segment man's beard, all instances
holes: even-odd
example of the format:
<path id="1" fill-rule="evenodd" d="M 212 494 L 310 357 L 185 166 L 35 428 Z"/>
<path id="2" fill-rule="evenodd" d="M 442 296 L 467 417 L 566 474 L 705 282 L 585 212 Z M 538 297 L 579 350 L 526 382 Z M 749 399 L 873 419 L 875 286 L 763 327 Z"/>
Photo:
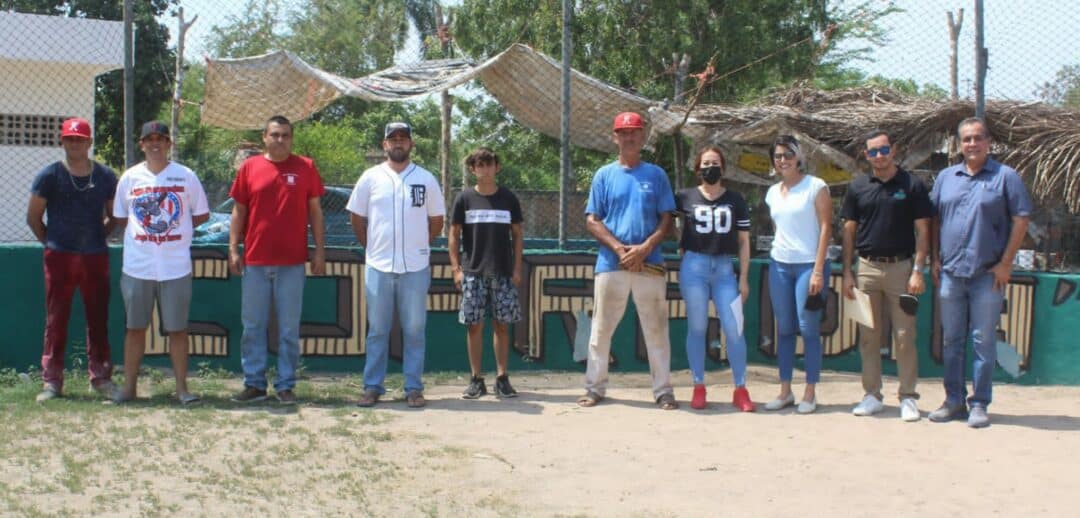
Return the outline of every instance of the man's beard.
<path id="1" fill-rule="evenodd" d="M 410 153 L 409 151 L 404 149 L 398 148 L 393 148 L 386 152 L 389 160 L 396 163 L 401 163 L 407 161 L 409 157 Z"/>

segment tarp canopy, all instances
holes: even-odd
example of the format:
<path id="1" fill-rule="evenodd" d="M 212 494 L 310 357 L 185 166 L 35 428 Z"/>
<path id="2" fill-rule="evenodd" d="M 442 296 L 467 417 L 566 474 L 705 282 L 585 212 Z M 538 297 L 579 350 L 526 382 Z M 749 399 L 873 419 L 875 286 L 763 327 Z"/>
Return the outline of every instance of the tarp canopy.
<path id="1" fill-rule="evenodd" d="M 294 120 L 305 119 L 343 95 L 374 101 L 402 101 L 436 93 L 479 78 L 484 88 L 522 124 L 529 128 L 557 138 L 561 128 L 561 64 L 523 45 L 517 44 L 479 65 L 461 59 L 435 60 L 387 69 L 361 78 L 349 79 L 313 67 L 287 50 L 248 58 L 208 60 L 202 121 L 206 124 L 233 129 L 260 129 L 270 116 L 280 114 Z M 620 111 L 636 111 L 653 118 L 650 135 L 669 132 L 677 120 L 665 110 L 650 114 L 650 108 L 659 107 L 658 103 L 574 71 L 571 80 L 571 142 L 574 146 L 610 152 L 616 150 L 610 139 L 612 117 Z"/>

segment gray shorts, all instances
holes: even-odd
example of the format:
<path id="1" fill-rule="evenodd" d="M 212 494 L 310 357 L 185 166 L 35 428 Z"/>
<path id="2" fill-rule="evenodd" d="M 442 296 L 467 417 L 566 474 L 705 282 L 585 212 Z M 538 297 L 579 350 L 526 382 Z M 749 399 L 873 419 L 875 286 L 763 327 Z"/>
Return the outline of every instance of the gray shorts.
<path id="1" fill-rule="evenodd" d="M 175 279 L 164 281 L 143 280 L 123 274 L 120 283 L 122 296 L 125 304 L 127 329 L 145 329 L 150 325 L 156 300 L 164 331 L 169 332 L 185 331 L 188 326 L 189 307 L 192 295 L 192 278 L 191 274 Z"/>
<path id="2" fill-rule="evenodd" d="M 520 321 L 522 316 L 517 289 L 508 277 L 487 278 L 473 274 L 466 273 L 463 277 L 461 307 L 459 313 L 459 322 L 468 325 L 475 324 L 483 321 L 486 310 L 490 309 L 492 316 L 495 321 L 506 323 L 512 323 Z"/>

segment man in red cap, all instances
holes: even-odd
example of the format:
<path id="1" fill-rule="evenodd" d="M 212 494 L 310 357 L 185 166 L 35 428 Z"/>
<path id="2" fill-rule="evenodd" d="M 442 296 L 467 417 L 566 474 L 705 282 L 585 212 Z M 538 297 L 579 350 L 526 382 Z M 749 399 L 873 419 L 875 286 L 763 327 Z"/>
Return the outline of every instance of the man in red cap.
<path id="1" fill-rule="evenodd" d="M 36 398 L 40 403 L 62 395 L 65 352 L 68 324 L 74 292 L 77 287 L 81 292 L 87 324 L 86 339 L 91 388 L 109 399 L 115 396 L 117 390 L 111 380 L 112 366 L 107 330 L 109 291 L 109 262 L 106 239 L 114 225 L 111 208 L 118 178 L 111 169 L 90 159 L 89 151 L 92 144 L 90 123 L 81 117 L 64 120 L 61 130 L 61 142 L 65 155 L 63 160 L 48 165 L 37 174 L 32 184 L 26 220 L 34 235 L 45 247 L 43 260 L 45 281 L 46 321 L 42 359 L 43 390 Z"/>
<path id="2" fill-rule="evenodd" d="M 577 402 L 584 407 L 594 406 L 605 397 L 612 335 L 623 316 L 627 300 L 632 294 L 645 341 L 652 380 L 653 397 L 660 408 L 670 410 L 678 408 L 670 381 L 670 340 L 668 335 L 667 278 L 659 245 L 672 228 L 672 213 L 677 208 L 666 172 L 656 165 L 641 160 L 641 153 L 646 137 L 642 116 L 633 112 L 623 112 L 614 117 L 612 138 L 619 150 L 618 160 L 600 168 L 594 176 L 586 209 L 587 228 L 600 244 L 594 279 L 594 307 L 585 379 L 586 392 Z"/>

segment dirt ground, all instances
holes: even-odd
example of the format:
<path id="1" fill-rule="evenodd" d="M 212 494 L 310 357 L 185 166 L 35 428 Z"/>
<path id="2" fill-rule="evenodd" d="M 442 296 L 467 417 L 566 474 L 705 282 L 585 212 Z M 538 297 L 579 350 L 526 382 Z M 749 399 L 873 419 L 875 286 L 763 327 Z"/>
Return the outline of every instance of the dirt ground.
<path id="1" fill-rule="evenodd" d="M 429 407 L 409 410 L 399 396 L 369 411 L 322 400 L 283 413 L 273 403 L 244 409 L 213 401 L 196 411 L 164 405 L 133 406 L 69 420 L 54 406 L 55 427 L 124 438 L 121 444 L 102 441 L 88 459 L 72 463 L 69 452 L 38 444 L 50 425 L 6 446 L 29 453 L 0 462 L 0 504 L 11 514 L 208 515 L 509 516 L 967 516 L 995 515 L 1076 516 L 1075 496 L 1080 486 L 1080 465 L 1073 456 L 1080 448 L 1080 387 L 995 386 L 990 428 L 976 431 L 961 423 L 936 424 L 924 418 L 943 399 L 940 379 L 920 379 L 922 421 L 903 423 L 893 397 L 878 417 L 853 417 L 849 410 L 863 395 L 857 375 L 824 373 L 818 389 L 818 412 L 800 416 L 793 411 L 737 413 L 730 407 L 731 384 L 709 384 L 710 406 L 705 412 L 689 409 L 690 376 L 685 370 L 674 377 L 681 409 L 663 412 L 652 403 L 646 374 L 614 374 L 607 399 L 595 408 L 579 408 L 574 401 L 582 393 L 580 373 L 519 373 L 512 379 L 522 395 L 515 399 L 460 400 L 464 380 L 444 380 L 428 387 Z M 775 368 L 752 366 L 747 387 L 759 405 L 777 394 Z M 730 382 L 729 372 L 709 373 L 709 382 Z M 885 391 L 896 391 L 896 379 L 887 379 Z"/>
<path id="2" fill-rule="evenodd" d="M 1071 454 L 1080 448 L 1080 387 L 1027 387 L 1003 385 L 995 386 L 991 428 L 976 431 L 961 423 L 932 423 L 924 416 L 944 399 L 940 379 L 920 380 L 922 421 L 902 423 L 896 400 L 887 401 L 886 411 L 873 417 L 855 417 L 849 412 L 863 394 L 857 375 L 825 373 L 818 388 L 819 409 L 814 415 L 797 415 L 791 408 L 778 412 L 735 413 L 730 404 L 731 385 L 709 385 L 711 404 L 705 412 L 689 409 L 690 375 L 685 371 L 676 377 L 680 410 L 664 412 L 653 405 L 646 375 L 619 375 L 614 378 L 606 401 L 591 409 L 578 408 L 574 402 L 581 393 L 581 375 L 520 376 L 516 381 L 524 394 L 516 401 L 483 400 L 474 402 L 457 399 L 459 387 L 439 387 L 430 394 L 436 401 L 422 413 L 407 412 L 391 426 L 428 432 L 443 442 L 487 453 L 468 456 L 450 479 L 415 472 L 416 486 L 453 495 L 495 495 L 517 504 L 520 514 L 610 516 L 920 516 L 1037 515 L 1076 516 L 1075 494 L 1080 487 L 1080 465 Z M 752 366 L 747 386 L 758 405 L 777 394 L 775 369 Z M 896 391 L 896 380 L 887 380 L 885 391 Z M 726 372 L 710 376 L 730 380 Z"/>

